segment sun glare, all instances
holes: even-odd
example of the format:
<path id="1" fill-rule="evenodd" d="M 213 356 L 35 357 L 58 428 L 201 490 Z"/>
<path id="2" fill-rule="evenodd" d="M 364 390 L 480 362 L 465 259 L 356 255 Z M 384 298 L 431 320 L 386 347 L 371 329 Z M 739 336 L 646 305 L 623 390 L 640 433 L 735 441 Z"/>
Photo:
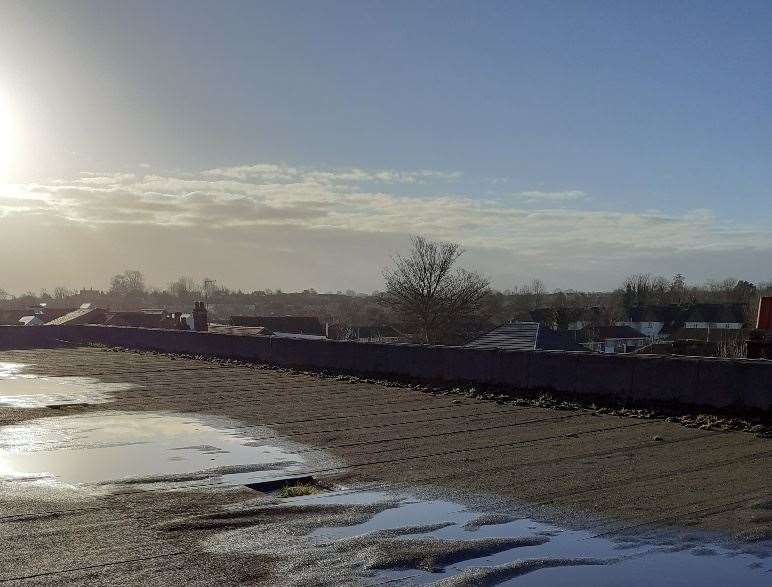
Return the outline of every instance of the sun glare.
<path id="1" fill-rule="evenodd" d="M 4 176 L 10 171 L 11 159 L 12 161 L 15 140 L 14 135 L 14 122 L 12 112 L 7 100 L 0 96 L 0 177 Z"/>

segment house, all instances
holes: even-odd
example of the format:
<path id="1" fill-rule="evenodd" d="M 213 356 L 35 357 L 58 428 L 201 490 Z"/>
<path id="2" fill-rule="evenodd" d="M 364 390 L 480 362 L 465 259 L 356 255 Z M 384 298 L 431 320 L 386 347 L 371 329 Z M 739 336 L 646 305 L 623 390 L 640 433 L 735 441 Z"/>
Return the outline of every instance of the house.
<path id="1" fill-rule="evenodd" d="M 41 320 L 38 316 L 34 315 L 27 315 L 29 316 L 24 316 L 19 319 L 19 324 L 26 326 L 40 326 L 45 324 L 43 320 Z"/>
<path id="2" fill-rule="evenodd" d="M 684 327 L 674 331 L 670 338 L 673 340 L 689 340 L 704 341 L 716 343 L 729 341 L 746 340 L 750 329 L 740 328 L 696 328 Z"/>
<path id="3" fill-rule="evenodd" d="M 624 320 L 615 322 L 615 326 L 626 326 L 634 329 L 646 337 L 653 339 L 665 336 L 677 328 L 682 326 L 683 307 L 676 305 L 642 305 L 630 309 Z"/>
<path id="4" fill-rule="evenodd" d="M 626 353 L 642 347 L 649 343 L 649 339 L 639 331 L 629 326 L 614 326 L 594 327 L 587 327 L 582 330 L 582 337 L 586 342 L 583 344 L 588 348 L 597 352 L 606 353 Z"/>
<path id="5" fill-rule="evenodd" d="M 557 330 L 561 330 L 578 331 L 590 325 L 601 323 L 606 309 L 599 307 L 543 307 L 534 309 L 529 311 L 531 321 L 537 322 L 543 326 Z"/>
<path id="6" fill-rule="evenodd" d="M 550 329 L 535 322 L 523 322 L 513 321 L 501 325 L 465 345 L 465 347 L 483 349 L 516 350 L 559 350 L 588 352 L 588 349 L 577 342 L 567 333 Z"/>
<path id="7" fill-rule="evenodd" d="M 92 307 L 91 304 L 85 303 L 79 308 L 46 323 L 48 325 L 71 325 L 94 324 L 102 324 L 106 315 L 105 309 Z"/>
<path id="8" fill-rule="evenodd" d="M 742 329 L 745 319 L 745 306 L 741 304 L 726 304 L 696 303 L 687 305 L 648 305 L 633 307 L 629 312 L 625 320 L 614 323 L 619 326 L 630 326 L 651 339 L 661 338 L 669 336 L 679 329 L 684 328 Z"/>
<path id="9" fill-rule="evenodd" d="M 377 325 L 349 326 L 342 324 L 333 324 L 328 326 L 327 337 L 338 340 L 345 340 L 365 342 L 398 342 L 406 339 L 406 335 L 389 325 Z"/>
<path id="10" fill-rule="evenodd" d="M 684 327 L 688 329 L 708 329 L 737 330 L 742 329 L 745 321 L 745 306 L 742 304 L 705 304 L 696 304 L 690 308 L 684 320 Z"/>
<path id="11" fill-rule="evenodd" d="M 112 326 L 125 326 L 147 328 L 178 328 L 178 325 L 172 317 L 164 310 L 159 311 L 155 310 L 149 311 L 141 310 L 139 311 L 126 311 L 106 312 L 103 320 L 101 324 Z"/>
<path id="12" fill-rule="evenodd" d="M 276 334 L 285 334 L 308 335 L 319 337 L 325 337 L 325 329 L 317 317 L 305 316 L 231 316 L 230 323 L 233 326 L 264 327 Z"/>
<path id="13" fill-rule="evenodd" d="M 72 308 L 53 308 L 35 305 L 27 308 L 8 308 L 0 309 L 0 325 L 13 325 L 18 324 L 22 317 L 35 315 L 44 323 L 57 318 L 72 311 Z"/>

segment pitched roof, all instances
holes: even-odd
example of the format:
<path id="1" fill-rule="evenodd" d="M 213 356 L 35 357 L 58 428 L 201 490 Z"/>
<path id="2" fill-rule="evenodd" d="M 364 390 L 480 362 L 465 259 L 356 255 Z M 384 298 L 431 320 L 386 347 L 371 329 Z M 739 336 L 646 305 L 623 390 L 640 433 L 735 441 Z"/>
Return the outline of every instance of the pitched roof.
<path id="1" fill-rule="evenodd" d="M 745 320 L 744 304 L 718 304 L 700 303 L 692 306 L 686 315 L 685 322 L 701 322 L 724 323 L 743 323 Z"/>
<path id="2" fill-rule="evenodd" d="M 63 315 L 46 323 L 49 325 L 73 325 L 95 323 L 100 323 L 103 321 L 105 314 L 105 310 L 98 308 L 80 308 L 78 309 Z"/>
<path id="3" fill-rule="evenodd" d="M 684 309 L 682 306 L 667 304 L 669 305 L 643 305 L 634 307 L 629 310 L 628 315 L 629 321 L 634 322 L 656 322 L 671 323 L 682 318 Z"/>
<path id="4" fill-rule="evenodd" d="M 28 326 L 35 326 L 45 324 L 38 316 L 34 315 L 27 315 L 29 316 L 24 316 L 19 319 L 19 323 Z"/>
<path id="5" fill-rule="evenodd" d="M 537 322 L 510 322 L 499 326 L 464 346 L 474 348 L 512 350 L 566 350 L 587 352 L 588 349 L 579 344 L 562 332 L 542 327 Z"/>
<path id="6" fill-rule="evenodd" d="M 242 336 L 264 336 L 273 334 L 273 332 L 264 327 L 254 327 L 236 326 L 221 324 L 216 324 L 210 323 L 208 326 L 208 332 L 218 334 L 224 334 Z"/>
<path id="7" fill-rule="evenodd" d="M 578 307 L 571 306 L 567 307 L 543 307 L 530 310 L 529 313 L 531 320 L 541 323 L 549 322 L 555 319 L 561 319 L 567 322 L 586 321 L 590 321 L 599 319 L 603 312 L 603 308 L 594 306 L 584 307 Z"/>
<path id="8" fill-rule="evenodd" d="M 265 327 L 274 332 L 313 335 L 322 336 L 324 332 L 322 325 L 317 317 L 307 316 L 231 316 L 230 323 L 235 326 Z"/>
<path id="9" fill-rule="evenodd" d="M 152 313 L 141 311 L 120 311 L 107 313 L 103 323 L 107 325 L 118 326 L 126 326 L 148 328 L 167 328 L 173 326 L 173 320 L 169 319 L 166 314 Z"/>
<path id="10" fill-rule="evenodd" d="M 587 327 L 582 330 L 582 335 L 596 340 L 617 339 L 643 339 L 647 337 L 639 331 L 629 326 L 624 325 L 620 326 L 612 325 L 613 326 L 591 327 Z"/>
<path id="11" fill-rule="evenodd" d="M 675 330 L 685 322 L 708 322 L 743 323 L 745 319 L 745 304 L 729 303 L 696 303 L 687 305 L 644 305 L 631 308 L 628 314 L 629 321 L 636 322 L 662 322 L 669 325 Z"/>
<path id="12" fill-rule="evenodd" d="M 46 307 L 42 309 L 38 308 L 6 308 L 0 309 L 0 324 L 9 324 L 7 325 L 17 324 L 22 317 L 30 315 L 36 315 L 44 322 L 48 322 L 72 311 L 72 308 L 54 308 Z"/>
<path id="13" fill-rule="evenodd" d="M 706 328 L 682 328 L 675 331 L 672 335 L 672 339 L 677 340 L 688 340 L 716 342 L 732 340 L 742 340 L 747 338 L 748 330 L 742 329 L 728 329 Z"/>

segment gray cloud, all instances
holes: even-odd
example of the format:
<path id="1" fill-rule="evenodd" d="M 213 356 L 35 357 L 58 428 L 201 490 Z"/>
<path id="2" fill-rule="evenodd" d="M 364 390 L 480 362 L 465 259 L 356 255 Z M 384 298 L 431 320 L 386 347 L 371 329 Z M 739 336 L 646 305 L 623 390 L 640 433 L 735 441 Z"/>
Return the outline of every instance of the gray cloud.
<path id="1" fill-rule="evenodd" d="M 370 289 L 379 285 L 380 268 L 409 233 L 423 233 L 432 237 L 463 241 L 479 268 L 497 277 L 504 288 L 517 276 L 554 276 L 554 286 L 578 286 L 582 275 L 595 275 L 594 284 L 612 285 L 623 275 L 644 267 L 669 266 L 668 259 L 711 258 L 717 259 L 760 258 L 772 251 L 772 233 L 768 228 L 720 222 L 710 210 L 694 210 L 678 215 L 650 212 L 582 209 L 589 195 L 580 190 L 520 192 L 516 197 L 481 198 L 446 191 L 458 176 L 452 172 L 298 168 L 283 165 L 263 164 L 207 170 L 200 173 L 153 174 L 91 173 L 44 184 L 0 185 L 0 257 L 6 278 L 25 284 L 39 275 L 20 266 L 14 274 L 16 238 L 23 240 L 29 266 L 36 251 L 46 259 L 54 247 L 58 254 L 85 254 L 93 270 L 110 265 L 100 280 L 127 264 L 148 242 L 154 245 L 133 266 L 147 266 L 149 275 L 164 275 L 168 268 L 188 265 L 192 250 L 230 274 L 222 279 L 233 284 L 243 273 L 233 265 L 241 255 L 261 271 L 268 287 L 317 287 Z M 55 268 L 72 270 L 59 276 L 62 283 L 79 286 L 84 270 L 63 261 Z M 409 194 L 410 186 L 422 183 L 421 196 Z M 196 264 L 211 274 L 215 265 Z M 240 287 L 258 287 L 259 283 L 240 283 Z M 50 286 L 51 275 L 39 277 Z M 46 274 L 55 270 L 46 261 Z M 86 255 L 84 247 L 96 247 Z M 273 251 L 261 261 L 261 253 Z"/>

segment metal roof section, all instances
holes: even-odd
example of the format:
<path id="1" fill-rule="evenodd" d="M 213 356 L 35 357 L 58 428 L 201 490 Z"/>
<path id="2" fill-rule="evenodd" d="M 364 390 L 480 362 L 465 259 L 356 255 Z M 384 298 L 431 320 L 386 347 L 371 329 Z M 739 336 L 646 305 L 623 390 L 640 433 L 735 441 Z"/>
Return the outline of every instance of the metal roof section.
<path id="1" fill-rule="evenodd" d="M 542 326 L 536 322 L 525 322 L 514 321 L 501 325 L 464 346 L 472 348 L 526 351 L 541 350 L 556 350 L 588 352 L 587 348 L 581 345 L 564 332 L 550 329 Z"/>
<path id="2" fill-rule="evenodd" d="M 80 308 L 48 322 L 47 325 L 70 325 L 85 324 L 92 320 L 98 320 L 101 322 L 105 314 L 105 310 L 99 308 L 85 307 Z"/>
<path id="3" fill-rule="evenodd" d="M 239 336 L 265 336 L 273 334 L 272 331 L 264 327 L 256 327 L 234 326 L 223 324 L 209 323 L 208 333 L 223 334 Z"/>
<path id="4" fill-rule="evenodd" d="M 275 332 L 310 335 L 314 335 L 324 337 L 324 327 L 316 316 L 253 316 L 235 315 L 230 317 L 230 324 L 234 326 L 263 327 Z"/>
<path id="5" fill-rule="evenodd" d="M 514 322 L 505 324 L 499 326 L 475 340 L 464 346 L 473 348 L 509 350 L 536 350 L 539 334 L 539 323 L 535 322 Z"/>
<path id="6" fill-rule="evenodd" d="M 45 324 L 38 316 L 32 315 L 27 315 L 29 316 L 24 316 L 20 318 L 19 323 L 25 326 L 39 326 Z"/>

